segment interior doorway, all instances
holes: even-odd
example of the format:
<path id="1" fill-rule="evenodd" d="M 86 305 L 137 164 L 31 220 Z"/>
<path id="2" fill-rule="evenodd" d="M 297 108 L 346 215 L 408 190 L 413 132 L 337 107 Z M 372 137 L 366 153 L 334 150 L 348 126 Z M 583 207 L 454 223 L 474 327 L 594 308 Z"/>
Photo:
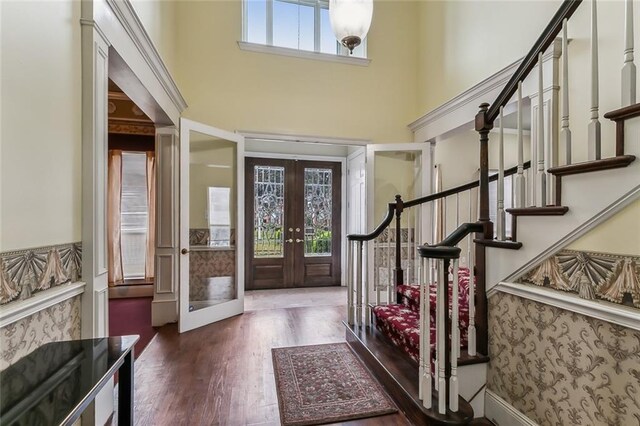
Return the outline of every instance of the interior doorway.
<path id="1" fill-rule="evenodd" d="M 113 81 L 109 80 L 108 90 L 107 189 L 107 219 L 108 285 L 109 335 L 116 336 L 136 334 L 140 336 L 134 352 L 137 358 L 157 332 L 152 326 L 152 307 L 155 272 L 155 237 L 156 233 L 155 184 L 156 180 L 155 155 L 155 124 Z"/>
<path id="2" fill-rule="evenodd" d="M 245 171 L 247 214 L 245 218 L 248 237 L 246 247 L 246 285 L 248 290 L 329 286 L 341 285 L 342 205 L 342 167 L 341 162 L 273 159 L 246 157 Z"/>

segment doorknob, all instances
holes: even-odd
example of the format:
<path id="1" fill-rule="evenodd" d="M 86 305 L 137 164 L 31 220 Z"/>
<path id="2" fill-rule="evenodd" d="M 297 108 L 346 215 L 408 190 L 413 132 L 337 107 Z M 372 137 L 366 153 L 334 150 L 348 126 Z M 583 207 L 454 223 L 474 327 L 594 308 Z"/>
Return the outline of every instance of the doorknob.
<path id="1" fill-rule="evenodd" d="M 181 251 L 181 254 L 185 255 L 189 253 L 189 250 L 185 248 L 184 247 Z"/>
<path id="2" fill-rule="evenodd" d="M 285 242 L 289 243 L 293 243 L 293 239 L 291 237 L 290 239 L 286 239 Z"/>
<path id="3" fill-rule="evenodd" d="M 296 238 L 295 242 L 296 240 L 296 244 L 297 243 L 303 242 L 303 239 L 300 239 Z"/>

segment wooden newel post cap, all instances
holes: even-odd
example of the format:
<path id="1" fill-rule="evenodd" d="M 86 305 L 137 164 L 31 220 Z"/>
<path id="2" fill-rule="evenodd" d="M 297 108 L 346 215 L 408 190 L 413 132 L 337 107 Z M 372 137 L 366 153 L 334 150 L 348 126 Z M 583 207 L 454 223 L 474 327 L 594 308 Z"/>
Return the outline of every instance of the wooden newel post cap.
<path id="1" fill-rule="evenodd" d="M 404 205 L 401 195 L 397 194 L 395 197 L 396 205 L 396 212 L 398 215 L 403 212 L 404 206 Z"/>
<path id="2" fill-rule="evenodd" d="M 480 110 L 477 114 L 475 118 L 475 130 L 479 132 L 485 131 L 486 132 L 490 131 L 493 127 L 493 123 L 488 123 L 486 115 L 489 107 L 489 103 L 483 103 L 479 106 Z"/>

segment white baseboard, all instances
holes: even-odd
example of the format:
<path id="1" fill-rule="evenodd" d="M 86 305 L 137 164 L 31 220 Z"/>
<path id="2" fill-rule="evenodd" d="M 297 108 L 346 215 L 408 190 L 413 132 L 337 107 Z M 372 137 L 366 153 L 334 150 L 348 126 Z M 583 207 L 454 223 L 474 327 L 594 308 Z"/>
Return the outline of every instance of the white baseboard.
<path id="1" fill-rule="evenodd" d="M 174 323 L 178 321 L 178 305 L 176 300 L 162 300 L 158 301 L 152 301 L 152 326 L 157 327 L 170 323 Z"/>
<path id="2" fill-rule="evenodd" d="M 487 389 L 485 393 L 485 416 L 497 426 L 536 426 L 539 425 L 527 417 L 502 398 L 493 392 Z"/>

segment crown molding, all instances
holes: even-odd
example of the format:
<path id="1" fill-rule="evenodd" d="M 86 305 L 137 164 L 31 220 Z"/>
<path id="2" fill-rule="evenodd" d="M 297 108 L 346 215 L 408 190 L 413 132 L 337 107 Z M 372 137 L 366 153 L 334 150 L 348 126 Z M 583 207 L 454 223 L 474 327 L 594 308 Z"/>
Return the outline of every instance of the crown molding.
<path id="1" fill-rule="evenodd" d="M 515 72 L 524 58 L 521 58 L 507 66 L 436 108 L 410 123 L 408 127 L 414 133 L 426 127 L 434 124 L 447 116 L 467 107 L 471 104 L 476 109 L 479 104 L 486 101 L 486 95 L 497 89 L 501 89 L 508 81 Z M 543 55 L 543 63 L 553 60 L 557 60 L 561 54 L 561 39 L 558 37 L 550 47 Z M 473 121 L 473 116 L 469 116 L 469 122 Z"/>
<path id="2" fill-rule="evenodd" d="M 187 103 L 178 88 L 151 39 L 134 9 L 130 0 L 105 0 L 105 3 L 109 6 L 120 23 L 158 80 L 176 108 L 181 114 L 187 107 Z"/>

